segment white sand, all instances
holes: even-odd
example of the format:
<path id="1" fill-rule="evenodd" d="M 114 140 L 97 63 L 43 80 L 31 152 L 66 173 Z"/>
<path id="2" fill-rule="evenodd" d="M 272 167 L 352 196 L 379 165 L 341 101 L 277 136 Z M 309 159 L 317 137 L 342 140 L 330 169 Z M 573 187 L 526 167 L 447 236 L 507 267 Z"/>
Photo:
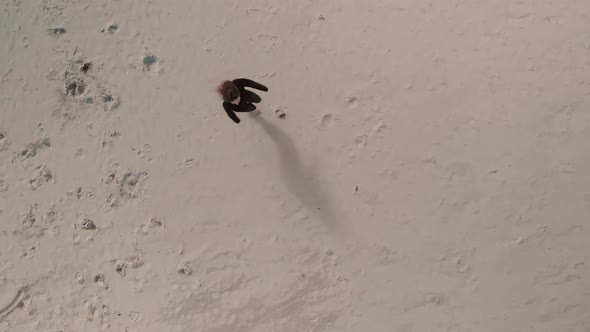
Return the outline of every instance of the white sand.
<path id="1" fill-rule="evenodd" d="M 586 1 L 427 1 L 423 0 L 231 1 L 2 0 L 0 8 L 0 331 L 204 331 L 211 332 L 428 331 L 487 332 L 590 331 L 590 3 Z M 241 113 L 242 123 L 236 126 L 225 114 L 214 88 L 224 79 L 248 77 L 268 86 L 271 91 L 262 94 L 261 118 Z M 85 61 L 93 64 L 86 73 L 79 70 Z M 277 108 L 287 113 L 283 120 L 274 114 Z"/>

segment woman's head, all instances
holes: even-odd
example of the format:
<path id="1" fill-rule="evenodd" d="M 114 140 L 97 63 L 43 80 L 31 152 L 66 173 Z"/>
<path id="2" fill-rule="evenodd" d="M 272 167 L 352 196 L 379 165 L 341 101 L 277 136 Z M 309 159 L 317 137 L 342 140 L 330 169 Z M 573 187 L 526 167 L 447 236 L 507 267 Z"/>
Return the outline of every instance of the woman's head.
<path id="1" fill-rule="evenodd" d="M 217 91 L 225 102 L 237 104 L 235 103 L 239 103 L 240 97 L 240 92 L 238 87 L 231 81 L 224 81 L 217 89 Z"/>

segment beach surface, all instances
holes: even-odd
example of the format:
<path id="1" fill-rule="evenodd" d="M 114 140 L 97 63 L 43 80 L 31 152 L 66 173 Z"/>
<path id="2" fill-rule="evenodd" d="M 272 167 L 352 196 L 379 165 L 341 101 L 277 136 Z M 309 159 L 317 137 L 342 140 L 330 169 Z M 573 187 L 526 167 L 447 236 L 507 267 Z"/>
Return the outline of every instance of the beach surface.
<path id="1" fill-rule="evenodd" d="M 231 1 L 0 0 L 0 332 L 40 331 L 191 332 L 590 332 L 590 3 L 586 1 L 333 0 Z M 250 78 L 270 88 L 261 93 L 260 114 L 240 114 L 239 126 L 226 115 L 215 89 L 224 79 Z"/>

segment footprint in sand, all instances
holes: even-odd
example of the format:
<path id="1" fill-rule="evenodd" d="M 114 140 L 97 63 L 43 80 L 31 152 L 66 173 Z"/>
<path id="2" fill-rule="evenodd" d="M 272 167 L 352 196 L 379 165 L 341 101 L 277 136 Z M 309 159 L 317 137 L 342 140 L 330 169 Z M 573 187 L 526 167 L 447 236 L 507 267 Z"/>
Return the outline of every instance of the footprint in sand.
<path id="1" fill-rule="evenodd" d="M 347 99 L 347 103 L 350 108 L 355 108 L 359 105 L 359 101 L 358 97 L 348 97 Z"/>
<path id="2" fill-rule="evenodd" d="M 49 31 L 48 31 L 51 36 L 55 37 L 59 37 L 65 34 L 66 33 L 66 29 L 62 27 L 53 27 L 55 28 L 50 28 Z"/>
<path id="3" fill-rule="evenodd" d="M 0 131 L 0 152 L 4 151 L 8 149 L 8 141 L 6 137 L 6 133 L 4 131 Z"/>
<path id="4" fill-rule="evenodd" d="M 0 281 L 0 320 L 12 313 L 12 312 L 18 308 L 22 308 L 24 304 L 23 300 L 26 298 L 27 287 L 18 287 L 15 283 L 5 279 Z"/>
<path id="5" fill-rule="evenodd" d="M 148 176 L 147 172 L 143 171 L 140 172 L 128 171 L 123 174 L 123 176 L 116 182 L 118 183 L 119 193 L 120 197 L 127 199 L 137 198 L 141 194 L 143 190 L 143 185 Z"/>
<path id="6" fill-rule="evenodd" d="M 54 178 L 52 172 L 48 169 L 46 165 L 42 164 L 42 165 L 36 167 L 33 171 L 29 180 L 29 187 L 32 192 L 39 189 L 48 183 L 55 183 Z"/>
<path id="7" fill-rule="evenodd" d="M 51 147 L 51 142 L 49 138 L 45 137 L 34 142 L 30 143 L 21 151 L 20 156 L 24 158 L 25 159 L 31 158 L 37 155 L 38 152 L 43 149 Z"/>
<path id="8" fill-rule="evenodd" d="M 329 113 L 325 113 L 321 116 L 320 121 L 320 125 L 323 127 L 332 127 L 334 124 L 335 120 L 333 115 Z"/>

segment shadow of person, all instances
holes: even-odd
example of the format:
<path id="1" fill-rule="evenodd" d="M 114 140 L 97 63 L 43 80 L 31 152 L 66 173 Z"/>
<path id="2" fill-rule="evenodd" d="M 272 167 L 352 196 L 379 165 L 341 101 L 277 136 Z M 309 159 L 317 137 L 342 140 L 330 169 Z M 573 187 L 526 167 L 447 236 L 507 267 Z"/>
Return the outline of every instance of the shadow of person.
<path id="1" fill-rule="evenodd" d="M 301 161 L 296 146 L 290 136 L 281 129 L 267 121 L 259 115 L 250 114 L 251 118 L 258 123 L 263 130 L 272 140 L 276 146 L 280 165 L 280 172 L 284 182 L 291 193 L 296 196 L 303 206 L 311 213 L 315 214 L 323 220 L 331 230 L 341 230 L 339 219 L 333 208 L 329 197 L 319 183 L 312 171 L 306 168 Z"/>

